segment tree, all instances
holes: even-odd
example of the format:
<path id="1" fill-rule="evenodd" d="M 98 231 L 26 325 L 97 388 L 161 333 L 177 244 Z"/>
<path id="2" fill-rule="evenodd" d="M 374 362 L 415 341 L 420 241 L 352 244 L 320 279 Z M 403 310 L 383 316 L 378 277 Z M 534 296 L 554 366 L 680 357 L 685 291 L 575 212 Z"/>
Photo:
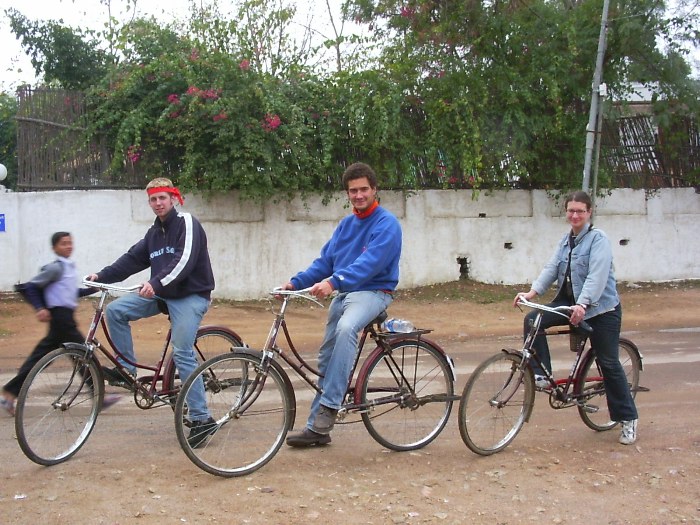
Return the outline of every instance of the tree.
<path id="1" fill-rule="evenodd" d="M 45 82 L 49 83 L 56 82 L 62 87 L 73 90 L 85 89 L 94 84 L 105 75 L 110 57 L 100 49 L 100 41 L 92 31 L 83 31 L 65 26 L 57 22 L 39 23 L 28 19 L 15 9 L 9 9 L 5 11 L 9 18 L 11 29 L 21 41 L 21 45 L 30 57 L 37 76 L 43 76 Z"/>
<path id="2" fill-rule="evenodd" d="M 17 145 L 17 130 L 15 118 L 17 111 L 17 102 L 15 98 L 5 93 L 0 93 L 0 163 L 7 167 L 8 175 L 7 179 L 0 183 L 11 189 L 16 187 L 17 179 L 17 157 L 16 153 Z"/>

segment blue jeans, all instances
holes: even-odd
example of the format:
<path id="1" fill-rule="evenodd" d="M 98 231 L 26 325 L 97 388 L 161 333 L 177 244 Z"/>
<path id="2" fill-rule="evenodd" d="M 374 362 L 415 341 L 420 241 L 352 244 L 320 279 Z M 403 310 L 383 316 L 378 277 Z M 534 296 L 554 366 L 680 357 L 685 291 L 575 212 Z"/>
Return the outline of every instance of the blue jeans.
<path id="1" fill-rule="evenodd" d="M 616 421 L 626 421 L 638 418 L 637 410 L 629 388 L 625 374 L 619 359 L 619 339 L 621 327 L 621 307 L 619 303 L 614 310 L 596 316 L 585 320 L 594 330 L 589 336 L 590 344 L 594 351 L 600 365 L 603 376 L 607 402 L 611 420 Z M 545 336 L 538 336 L 533 345 L 544 365 L 551 371 L 550 353 Z M 541 328 L 568 324 L 566 318 L 545 312 Z M 529 331 L 529 318 L 534 318 L 536 311 L 532 310 L 525 318 L 525 331 Z M 550 303 L 550 306 L 557 306 L 566 303 Z M 537 375 L 542 370 L 533 370 Z"/>
<path id="2" fill-rule="evenodd" d="M 171 322 L 171 342 L 174 362 L 183 383 L 198 365 L 194 350 L 194 343 L 200 323 L 209 306 L 209 299 L 193 294 L 183 298 L 173 299 L 163 299 L 167 305 Z M 136 320 L 153 316 L 160 313 L 156 300 L 152 298 L 144 298 L 136 294 L 128 294 L 114 301 L 107 306 L 105 314 L 112 342 L 128 361 L 118 358 L 119 363 L 134 373 L 136 360 L 133 345 L 130 322 Z M 205 420 L 209 417 L 203 385 L 201 381 L 190 390 L 187 402 L 191 421 Z"/>
<path id="3" fill-rule="evenodd" d="M 392 295 L 381 291 L 359 291 L 355 292 L 342 293 L 335 297 L 330 306 L 324 339 L 319 350 L 318 367 L 320 374 L 319 385 L 322 391 L 316 395 L 312 403 L 309 417 L 307 421 L 307 427 L 311 428 L 321 405 L 337 410 L 341 408 L 357 353 L 358 338 L 363 328 L 390 305 L 393 300 Z"/>

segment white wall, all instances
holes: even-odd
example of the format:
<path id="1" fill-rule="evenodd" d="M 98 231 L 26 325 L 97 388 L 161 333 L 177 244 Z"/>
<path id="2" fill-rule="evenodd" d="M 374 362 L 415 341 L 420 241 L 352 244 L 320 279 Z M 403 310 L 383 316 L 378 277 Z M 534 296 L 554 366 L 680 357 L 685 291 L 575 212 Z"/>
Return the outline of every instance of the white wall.
<path id="1" fill-rule="evenodd" d="M 403 226 L 404 238 L 400 287 L 405 288 L 459 279 L 458 257 L 468 257 L 470 277 L 480 282 L 514 284 L 531 282 L 551 254 L 557 241 L 567 229 L 561 202 L 556 202 L 544 191 L 500 191 L 472 198 L 472 191 L 430 190 L 407 196 L 400 192 L 381 192 L 382 204 L 396 214 Z M 258 204 L 240 201 L 235 194 L 208 199 L 188 194 L 184 209 L 199 218 L 207 232 L 216 281 L 215 297 L 234 299 L 259 298 L 309 264 L 316 257 L 341 217 L 349 213 L 343 193 L 326 207 L 318 200 Z M 52 259 L 49 238 L 54 231 L 64 230 L 73 233 L 75 244 L 74 257 L 82 274 L 92 273 L 111 263 L 141 237 L 154 219 L 144 191 L 116 191 L 102 190 L 25 193 L 0 193 L 0 213 L 5 215 L 5 232 L 0 232 L 0 290 L 10 290 L 13 284 L 32 278 L 40 266 Z M 700 196 L 691 189 L 663 189 L 649 194 L 641 190 L 615 190 L 610 196 L 599 198 L 593 224 L 607 232 L 613 245 L 617 278 L 621 281 L 654 281 L 700 278 L 700 249 L 694 235 L 700 220 Z M 135 276 L 128 282 L 141 282 L 143 276 Z"/>

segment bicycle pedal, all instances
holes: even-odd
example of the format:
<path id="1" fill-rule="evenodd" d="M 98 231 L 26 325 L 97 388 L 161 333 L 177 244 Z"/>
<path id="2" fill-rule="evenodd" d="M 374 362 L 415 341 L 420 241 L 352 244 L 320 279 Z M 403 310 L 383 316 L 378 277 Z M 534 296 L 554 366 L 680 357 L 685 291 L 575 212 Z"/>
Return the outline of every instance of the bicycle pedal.
<path id="1" fill-rule="evenodd" d="M 583 404 L 585 405 L 581 405 L 581 407 L 585 412 L 590 413 L 596 413 L 600 410 L 598 406 Z"/>

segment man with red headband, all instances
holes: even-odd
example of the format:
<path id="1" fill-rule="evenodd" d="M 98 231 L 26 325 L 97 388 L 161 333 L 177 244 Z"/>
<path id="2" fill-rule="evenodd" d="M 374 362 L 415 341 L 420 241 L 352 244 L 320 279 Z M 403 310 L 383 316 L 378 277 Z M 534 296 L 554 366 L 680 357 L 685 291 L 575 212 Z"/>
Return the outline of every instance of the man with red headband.
<path id="1" fill-rule="evenodd" d="M 109 304 L 106 310 L 106 317 L 111 339 L 124 358 L 118 361 L 135 376 L 136 362 L 129 322 L 167 311 L 170 317 L 172 330 L 171 340 L 175 364 L 183 383 L 198 365 L 193 346 L 200 323 L 210 304 L 210 296 L 215 284 L 207 247 L 207 238 L 203 227 L 191 214 L 177 211 L 174 202 L 184 203 L 179 191 L 168 178 L 156 178 L 147 185 L 148 202 L 157 217 L 145 236 L 112 264 L 89 276 L 90 280 L 107 283 L 118 282 L 150 267 L 150 279 L 143 284 L 138 293 L 123 296 Z M 193 389 L 188 399 L 188 415 L 192 424 L 189 439 L 191 447 L 202 446 L 217 427 L 207 408 L 203 384 Z M 118 368 L 103 370 L 110 384 L 124 386 L 126 379 Z"/>

